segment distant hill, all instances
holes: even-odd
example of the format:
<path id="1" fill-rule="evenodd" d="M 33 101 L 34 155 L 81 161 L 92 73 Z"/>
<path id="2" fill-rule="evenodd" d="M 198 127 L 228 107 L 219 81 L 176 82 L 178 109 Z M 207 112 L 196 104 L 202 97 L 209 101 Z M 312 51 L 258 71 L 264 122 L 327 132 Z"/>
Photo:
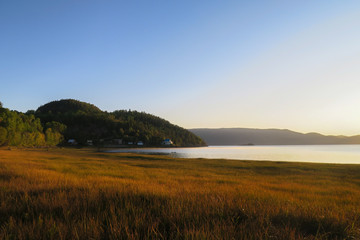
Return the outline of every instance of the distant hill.
<path id="1" fill-rule="evenodd" d="M 65 125 L 64 136 L 65 140 L 70 139 L 74 139 L 81 144 L 85 144 L 87 140 L 91 140 L 96 144 L 102 141 L 110 141 L 116 139 L 120 139 L 125 143 L 142 141 L 144 145 L 151 146 L 156 146 L 160 145 L 164 139 L 170 139 L 174 142 L 175 146 L 203 146 L 207 144 L 196 135 L 185 129 L 175 125 L 159 117 L 147 113 L 134 111 L 120 110 L 109 113 L 102 111 L 97 107 L 91 104 L 72 99 L 63 99 L 65 100 L 54 101 L 46 104 L 38 108 L 35 112 L 35 116 L 40 119 L 43 125 L 56 122 Z"/>
<path id="2" fill-rule="evenodd" d="M 231 128 L 209 129 L 188 129 L 192 132 L 203 139 L 209 145 L 246 145 L 250 144 L 259 145 L 303 145 L 310 144 L 308 145 L 317 144 L 360 144 L 360 135 L 346 137 L 348 136 L 328 136 L 317 133 L 309 133 L 305 134 L 285 129 L 262 129 L 240 128 Z"/>

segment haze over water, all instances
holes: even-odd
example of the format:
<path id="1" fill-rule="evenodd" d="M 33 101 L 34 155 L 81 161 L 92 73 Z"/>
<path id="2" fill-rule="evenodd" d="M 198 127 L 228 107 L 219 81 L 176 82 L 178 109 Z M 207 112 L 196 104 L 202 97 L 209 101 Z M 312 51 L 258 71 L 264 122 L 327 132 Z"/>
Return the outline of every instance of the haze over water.
<path id="1" fill-rule="evenodd" d="M 258 160 L 273 161 L 296 162 L 330 163 L 349 164 L 360 164 L 360 145 L 282 145 L 280 146 L 213 146 L 198 148 L 160 148 L 124 149 L 113 150 L 110 152 L 124 152 L 147 153 L 152 154 L 154 153 L 169 154 L 175 157 L 188 158 L 218 158 L 240 160 Z"/>

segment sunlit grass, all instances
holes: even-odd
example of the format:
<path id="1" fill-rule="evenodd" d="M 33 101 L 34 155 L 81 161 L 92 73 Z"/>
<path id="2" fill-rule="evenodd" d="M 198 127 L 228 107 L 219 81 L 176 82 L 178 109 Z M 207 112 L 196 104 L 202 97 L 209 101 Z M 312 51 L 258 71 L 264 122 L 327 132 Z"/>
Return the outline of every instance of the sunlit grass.
<path id="1" fill-rule="evenodd" d="M 338 165 L 322 164 L 192 159 L 175 159 L 165 156 L 150 156 L 120 153 L 99 153 L 88 150 L 60 149 L 39 150 L 12 150 L 0 149 L 0 239 L 7 239 L 360 239 L 360 165 Z"/>

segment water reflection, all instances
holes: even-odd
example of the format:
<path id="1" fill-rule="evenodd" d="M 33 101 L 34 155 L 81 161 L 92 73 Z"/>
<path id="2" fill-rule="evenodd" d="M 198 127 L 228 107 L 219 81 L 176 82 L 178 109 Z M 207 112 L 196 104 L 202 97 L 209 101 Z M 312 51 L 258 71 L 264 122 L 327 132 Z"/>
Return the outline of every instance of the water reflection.
<path id="1" fill-rule="evenodd" d="M 220 158 L 242 160 L 260 160 L 279 161 L 302 162 L 334 163 L 360 164 L 360 145 L 288 145 L 286 146 L 213 146 L 197 148 L 147 148 L 119 149 L 108 151 L 111 152 L 128 152 L 152 154 L 165 154 L 182 158 Z"/>

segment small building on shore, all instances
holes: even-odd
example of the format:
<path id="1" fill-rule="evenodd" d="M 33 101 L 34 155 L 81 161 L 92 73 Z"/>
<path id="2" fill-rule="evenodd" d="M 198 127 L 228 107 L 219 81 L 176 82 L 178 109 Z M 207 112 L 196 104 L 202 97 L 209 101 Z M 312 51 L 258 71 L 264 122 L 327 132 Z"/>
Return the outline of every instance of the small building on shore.
<path id="1" fill-rule="evenodd" d="M 169 146 L 173 145 L 173 143 L 171 139 L 165 139 L 162 143 L 162 145 Z"/>

